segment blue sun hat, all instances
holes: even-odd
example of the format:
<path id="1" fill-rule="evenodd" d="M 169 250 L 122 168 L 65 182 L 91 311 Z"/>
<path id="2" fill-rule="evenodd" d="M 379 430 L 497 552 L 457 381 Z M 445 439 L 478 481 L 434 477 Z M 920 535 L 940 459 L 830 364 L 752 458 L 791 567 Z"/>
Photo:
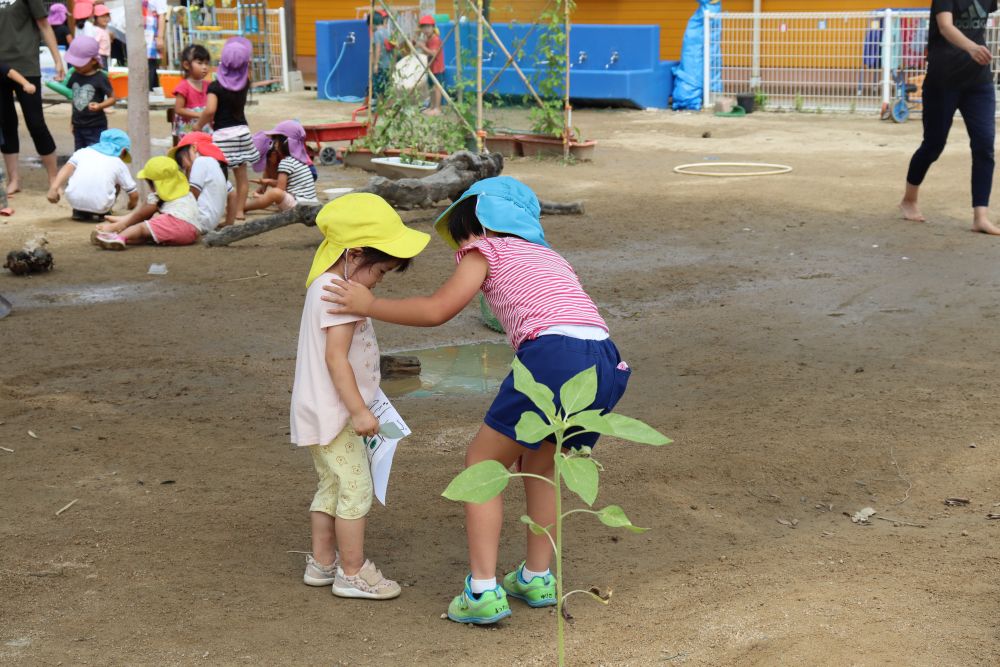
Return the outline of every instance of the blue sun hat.
<path id="1" fill-rule="evenodd" d="M 99 142 L 89 147 L 103 154 L 113 157 L 121 157 L 126 164 L 131 162 L 130 148 L 131 146 L 129 136 L 122 130 L 116 128 L 112 128 L 103 131 L 100 135 Z M 124 156 L 121 151 L 125 151 Z"/>
<path id="2" fill-rule="evenodd" d="M 500 176 L 480 180 L 470 187 L 435 221 L 435 231 L 454 249 L 458 249 L 459 245 L 452 237 L 448 229 L 448 221 L 453 210 L 458 203 L 472 196 L 477 196 L 476 215 L 480 223 L 484 228 L 494 232 L 515 235 L 527 241 L 548 247 L 540 221 L 540 205 L 536 195 L 528 186 L 509 176 Z"/>

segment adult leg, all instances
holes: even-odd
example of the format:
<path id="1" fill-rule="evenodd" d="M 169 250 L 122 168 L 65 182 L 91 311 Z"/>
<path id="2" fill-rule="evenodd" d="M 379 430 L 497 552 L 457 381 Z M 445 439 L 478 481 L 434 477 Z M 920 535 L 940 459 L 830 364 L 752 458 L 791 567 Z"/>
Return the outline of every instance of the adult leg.
<path id="1" fill-rule="evenodd" d="M 36 150 L 47 172 L 49 184 L 54 182 L 57 175 L 56 145 L 45 122 L 42 106 L 42 86 L 40 77 L 25 77 L 37 88 L 34 94 L 28 94 L 19 86 L 14 89 L 27 127 L 31 136 Z"/>
<path id="2" fill-rule="evenodd" d="M 962 95 L 959 105 L 959 110 L 965 122 L 970 141 L 972 160 L 971 184 L 972 188 L 972 202 L 974 213 L 973 230 L 989 234 L 1000 235 L 1000 228 L 989 220 L 989 203 L 995 164 L 994 153 L 995 129 L 995 90 L 991 82 L 970 89 Z"/>
<path id="3" fill-rule="evenodd" d="M 14 102 L 15 97 L 14 82 L 6 77 L 1 77 L 0 82 L 0 120 L 2 120 L 2 130 L 3 138 L 2 151 L 8 178 L 6 194 L 14 194 L 20 190 L 20 184 L 18 164 L 19 152 L 18 120 Z"/>
<path id="4" fill-rule="evenodd" d="M 148 77 L 149 89 L 150 91 L 159 86 L 159 80 L 157 70 L 159 63 L 159 59 L 148 59 Z"/>
<path id="5" fill-rule="evenodd" d="M 466 527 L 472 579 L 490 579 L 496 577 L 496 571 L 499 543 L 503 517 L 503 501 L 501 494 L 481 504 L 465 503 Z M 488 460 L 495 460 L 508 467 L 527 450 L 518 443 L 488 426 L 483 424 L 467 450 L 466 457 L 466 467 Z"/>
<path id="6" fill-rule="evenodd" d="M 899 206 L 905 219 L 920 222 L 926 221 L 918 206 L 919 189 L 932 163 L 937 160 L 946 145 L 947 139 L 958 104 L 959 92 L 939 87 L 929 87 L 925 85 L 923 101 L 923 141 L 911 158 L 906 179 L 906 186 L 904 196 Z"/>

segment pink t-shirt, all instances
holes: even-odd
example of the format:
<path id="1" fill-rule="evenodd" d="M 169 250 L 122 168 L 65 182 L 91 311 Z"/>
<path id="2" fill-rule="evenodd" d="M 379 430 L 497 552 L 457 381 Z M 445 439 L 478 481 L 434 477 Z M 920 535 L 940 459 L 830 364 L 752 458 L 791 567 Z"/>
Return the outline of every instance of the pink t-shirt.
<path id="1" fill-rule="evenodd" d="M 336 391 L 325 359 L 327 327 L 356 323 L 348 358 L 354 372 L 360 394 L 367 404 L 376 396 L 380 383 L 379 350 L 371 320 L 351 315 L 336 315 L 325 312 L 333 305 L 321 300 L 324 285 L 333 274 L 327 273 L 314 280 L 307 290 L 298 339 L 295 376 L 292 393 L 290 416 L 290 441 L 298 446 L 327 445 L 349 424 L 350 414 Z"/>
<path id="2" fill-rule="evenodd" d="M 608 327 L 570 265 L 563 257 L 550 248 L 515 237 L 490 237 L 476 240 L 465 245 L 455 254 L 457 262 L 471 250 L 477 250 L 487 259 L 489 274 L 482 286 L 483 295 L 506 332 L 511 345 L 515 350 L 526 340 L 532 340 L 545 330 L 562 325 L 595 326 L 608 332 Z"/>
<path id="3" fill-rule="evenodd" d="M 104 58 L 110 57 L 111 49 L 111 40 L 109 32 L 105 29 L 96 26 L 92 29 L 94 38 L 98 41 L 99 48 L 98 54 Z"/>
<path id="4" fill-rule="evenodd" d="M 201 112 L 207 104 L 207 84 L 203 79 L 200 83 L 202 87 L 201 91 L 187 79 L 182 79 L 175 88 L 174 95 L 183 98 L 185 108 L 195 112 Z M 197 119 L 187 119 L 175 114 L 173 134 L 179 138 L 194 130 Z"/>

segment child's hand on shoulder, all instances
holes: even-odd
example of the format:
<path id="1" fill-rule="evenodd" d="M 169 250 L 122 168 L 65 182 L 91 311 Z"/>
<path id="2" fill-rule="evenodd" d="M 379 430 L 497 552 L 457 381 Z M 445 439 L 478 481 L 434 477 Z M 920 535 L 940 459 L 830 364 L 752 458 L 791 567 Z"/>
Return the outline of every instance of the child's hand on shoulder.
<path id="1" fill-rule="evenodd" d="M 346 282 L 336 277 L 330 277 L 329 283 L 323 286 L 323 290 L 329 293 L 320 297 L 324 300 L 337 306 L 326 311 L 331 314 L 349 314 L 367 316 L 375 297 L 367 287 L 353 281 Z"/>
<path id="2" fill-rule="evenodd" d="M 366 437 L 372 437 L 378 434 L 379 430 L 379 423 L 376 417 L 372 414 L 370 410 L 367 409 L 351 416 L 351 426 L 359 436 Z"/>

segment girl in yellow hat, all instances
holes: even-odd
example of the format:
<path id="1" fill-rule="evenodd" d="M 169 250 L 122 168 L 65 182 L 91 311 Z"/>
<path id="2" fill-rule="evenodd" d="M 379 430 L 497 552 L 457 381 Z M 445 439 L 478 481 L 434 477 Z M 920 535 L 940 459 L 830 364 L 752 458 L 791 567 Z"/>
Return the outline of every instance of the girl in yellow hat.
<path id="1" fill-rule="evenodd" d="M 106 222 L 96 226 L 91 238 L 94 244 L 109 250 L 125 250 L 127 246 L 152 242 L 159 245 L 189 245 L 195 243 L 205 229 L 195 197 L 191 194 L 189 182 L 175 160 L 166 156 L 158 156 L 150 159 L 136 177 L 146 180 L 153 192 L 149 196 L 146 203 L 129 214 L 121 217 L 105 216 Z"/>
<path id="2" fill-rule="evenodd" d="M 311 506 L 312 554 L 308 559 L 303 579 L 308 586 L 331 586 L 334 596 L 385 600 L 400 595 L 400 585 L 384 576 L 364 554 L 365 519 L 372 503 L 373 485 L 363 438 L 377 435 L 380 424 L 368 407 L 380 388 L 379 351 L 371 321 L 364 317 L 329 313 L 322 297 L 328 279 L 317 280 L 320 276 L 345 278 L 374 289 L 387 273 L 404 271 L 429 242 L 429 235 L 407 228 L 392 207 L 377 195 L 351 193 L 325 205 L 315 220 L 325 238 L 317 251 L 306 283 L 307 291 L 300 327 L 290 415 L 291 442 L 310 451 L 320 481 Z"/>

